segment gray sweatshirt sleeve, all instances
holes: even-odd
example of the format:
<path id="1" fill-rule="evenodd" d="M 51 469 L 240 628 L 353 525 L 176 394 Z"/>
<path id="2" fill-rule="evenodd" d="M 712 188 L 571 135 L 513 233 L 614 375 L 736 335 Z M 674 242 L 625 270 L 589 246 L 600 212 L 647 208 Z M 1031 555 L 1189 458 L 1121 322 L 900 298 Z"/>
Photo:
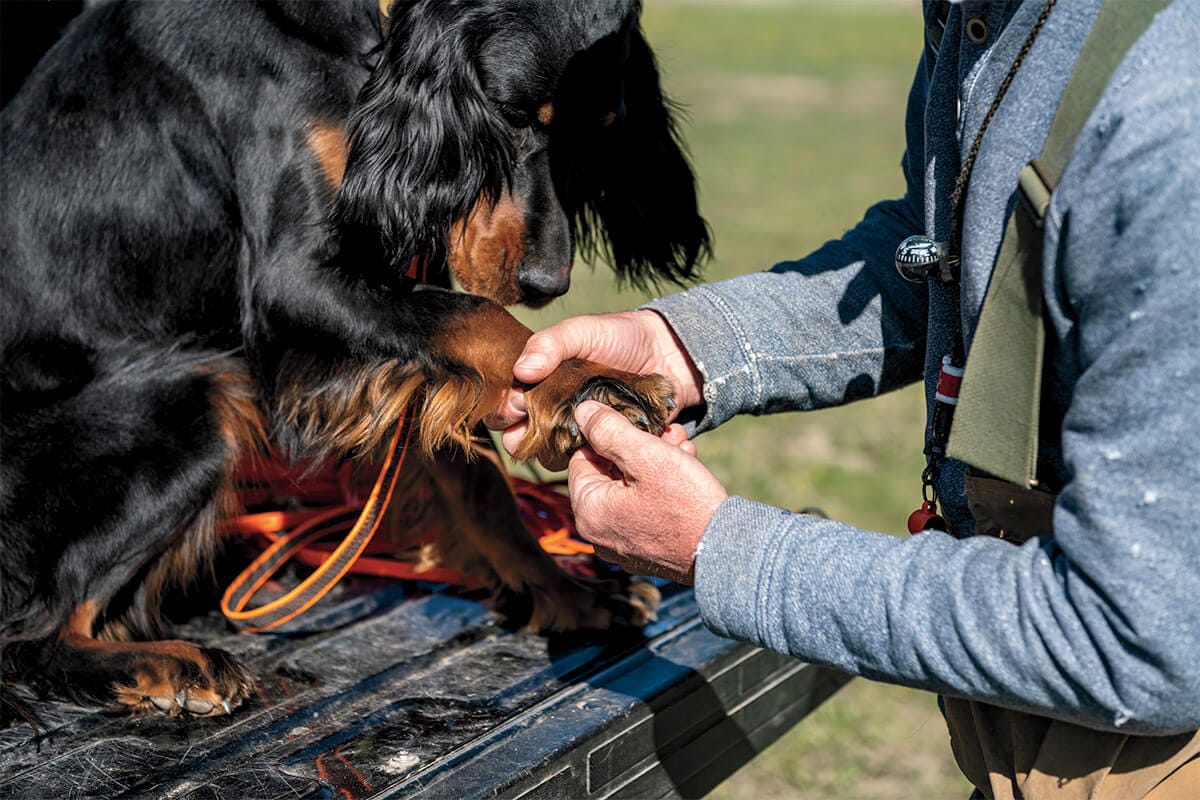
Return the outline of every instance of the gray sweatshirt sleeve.
<path id="1" fill-rule="evenodd" d="M 1051 211 L 1046 246 L 1057 264 L 1046 287 L 1058 365 L 1074 371 L 1062 430 L 1063 489 L 1054 512 L 1054 539 L 1034 539 L 1019 547 L 983 536 L 960 540 L 933 531 L 903 540 L 855 529 L 843 523 L 799 516 L 735 496 L 717 510 L 696 553 L 696 593 L 703 617 L 715 631 L 868 677 L 996 703 L 1106 729 L 1158 735 L 1200 727 L 1200 391 L 1200 138 L 1200 73 L 1193 53 L 1171 81 L 1128 80 L 1118 94 L 1120 114 L 1102 107 L 1085 130 Z M 762 373 L 753 348 L 741 348 L 742 364 L 722 364 L 722 375 Z M 798 379 L 801 396 L 817 394 Z"/>

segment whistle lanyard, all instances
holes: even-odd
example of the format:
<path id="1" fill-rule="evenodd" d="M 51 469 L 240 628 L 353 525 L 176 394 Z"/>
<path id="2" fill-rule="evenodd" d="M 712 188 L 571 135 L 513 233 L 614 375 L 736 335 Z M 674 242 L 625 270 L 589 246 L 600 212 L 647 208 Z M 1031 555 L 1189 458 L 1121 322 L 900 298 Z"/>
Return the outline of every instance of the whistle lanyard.
<path id="1" fill-rule="evenodd" d="M 962 232 L 966 190 L 984 136 L 1020 67 L 1058 0 L 1048 0 L 1001 83 L 980 125 L 958 175 L 951 198 L 952 216 L 950 235 L 947 242 L 938 242 L 927 236 L 910 236 L 898 245 L 895 257 L 896 268 L 903 278 L 911 282 L 922 282 L 935 276 L 944 283 L 957 289 L 960 280 Z M 954 312 L 951 321 L 955 332 L 950 353 L 943 357 L 936 389 L 934 405 L 925 439 L 924 453 L 927 463 L 922 473 L 922 505 L 907 519 L 910 534 L 930 529 L 947 531 L 948 525 L 938 512 L 937 484 L 944 460 L 965 363 L 965 348 L 962 332 L 961 300 L 953 304 Z"/>

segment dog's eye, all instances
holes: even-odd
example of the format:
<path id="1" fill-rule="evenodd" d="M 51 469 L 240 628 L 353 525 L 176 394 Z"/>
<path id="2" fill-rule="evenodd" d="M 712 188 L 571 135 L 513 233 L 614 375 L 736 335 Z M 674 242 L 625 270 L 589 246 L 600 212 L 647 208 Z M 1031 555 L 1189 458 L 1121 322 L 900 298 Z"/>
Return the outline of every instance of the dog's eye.
<path id="1" fill-rule="evenodd" d="M 497 110 L 507 123 L 515 128 L 528 128 L 533 124 L 530 115 L 525 111 L 511 104 L 496 101 L 495 106 Z"/>

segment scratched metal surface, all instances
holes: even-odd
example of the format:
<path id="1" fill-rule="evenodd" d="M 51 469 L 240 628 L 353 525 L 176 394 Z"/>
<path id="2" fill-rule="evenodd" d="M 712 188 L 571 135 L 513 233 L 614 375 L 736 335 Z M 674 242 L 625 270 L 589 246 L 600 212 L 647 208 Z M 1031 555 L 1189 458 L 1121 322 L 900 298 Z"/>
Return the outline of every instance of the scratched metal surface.
<path id="1" fill-rule="evenodd" d="M 597 774 L 606 776 L 593 796 L 609 796 L 624 786 L 658 787 L 640 796 L 676 794 L 698 771 L 687 766 L 709 738 L 721 757 L 736 767 L 836 689 L 842 681 L 808 666 L 713 636 L 699 627 L 691 591 L 668 586 L 659 619 L 638 635 L 559 639 L 509 632 L 477 600 L 446 593 L 416 594 L 397 586 L 332 599 L 315 609 L 300 634 L 232 635 L 214 618 L 192 620 L 181 635 L 232 651 L 258 675 L 258 692 L 230 717 L 210 719 L 127 718 L 52 703 L 37 706 L 47 730 L 38 738 L 24 723 L 0 730 L 0 798 L 187 798 L 193 800 L 272 798 L 460 797 L 500 793 L 531 797 L 592 796 Z M 611 751 L 623 753 L 631 777 L 613 772 Z M 657 721 L 654 736 L 648 736 L 644 718 Z M 674 770 L 650 766 L 676 758 Z M 671 737 L 659 730 L 672 713 Z"/>

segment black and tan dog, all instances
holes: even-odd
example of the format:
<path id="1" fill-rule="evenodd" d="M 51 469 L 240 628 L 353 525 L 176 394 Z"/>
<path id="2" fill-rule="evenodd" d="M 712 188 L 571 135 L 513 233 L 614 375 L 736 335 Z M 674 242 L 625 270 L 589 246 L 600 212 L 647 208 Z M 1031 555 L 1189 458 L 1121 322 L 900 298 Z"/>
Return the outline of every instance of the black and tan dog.
<path id="1" fill-rule="evenodd" d="M 511 366 L 529 333 L 502 308 L 513 303 L 541 304 L 567 291 L 574 251 L 607 250 L 620 275 L 632 281 L 688 279 L 708 247 L 707 232 L 633 0 L 422 0 L 379 6 L 376 1 L 135 3 L 110 0 L 76 19 L 2 112 L 4 216 L 0 236 L 3 363 L 0 578 L 0 643 L 6 680 L 23 680 L 46 694 L 87 703 L 200 714 L 225 714 L 250 692 L 250 676 L 224 652 L 163 639 L 158 610 L 163 591 L 199 570 L 234 502 L 231 476 L 239 458 L 273 441 L 297 456 L 321 459 L 372 455 L 408 407 L 416 410 L 424 470 L 443 494 L 434 505 L 450 516 L 440 558 L 527 602 L 530 628 L 546 630 L 598 627 L 646 613 L 636 592 L 570 579 L 530 542 L 493 461 L 463 458 L 474 429 L 511 383 Z M 636 378 L 592 364 L 571 363 L 530 392 L 526 458 L 558 459 L 579 443 L 568 420 L 573 403 L 592 396 L 609 401 L 648 428 L 661 425 L 672 400 L 663 378 Z M 465 292 L 448 291 L 451 272 Z"/>

